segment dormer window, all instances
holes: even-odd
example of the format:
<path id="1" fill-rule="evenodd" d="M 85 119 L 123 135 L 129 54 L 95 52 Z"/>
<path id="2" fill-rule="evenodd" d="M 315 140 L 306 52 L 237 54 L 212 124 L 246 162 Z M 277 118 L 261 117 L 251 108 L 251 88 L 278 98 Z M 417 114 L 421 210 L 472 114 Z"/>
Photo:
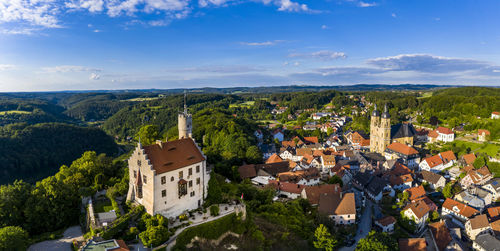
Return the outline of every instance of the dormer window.
<path id="1" fill-rule="evenodd" d="M 458 212 L 456 213 L 460 212 L 459 208 L 456 206 L 455 205 L 452 209 L 454 210 L 452 211 Z"/>

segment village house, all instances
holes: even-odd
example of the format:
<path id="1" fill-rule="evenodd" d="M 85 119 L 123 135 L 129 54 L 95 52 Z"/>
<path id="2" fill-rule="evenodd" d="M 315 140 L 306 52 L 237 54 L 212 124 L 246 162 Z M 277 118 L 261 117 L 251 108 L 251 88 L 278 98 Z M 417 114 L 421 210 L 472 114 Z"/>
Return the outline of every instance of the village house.
<path id="1" fill-rule="evenodd" d="M 449 250 L 453 250 L 458 251 L 463 249 L 452 237 L 449 230 L 446 225 L 444 221 L 440 220 L 442 221 L 432 223 L 428 225 L 428 230 L 431 237 L 433 241 L 428 245 L 434 247 L 434 250 L 438 251 Z"/>
<path id="2" fill-rule="evenodd" d="M 499 199 L 500 195 L 500 178 L 494 178 L 485 183 L 482 187 L 484 189 L 488 191 L 492 194 L 492 198 L 494 202 L 495 201 Z"/>
<path id="3" fill-rule="evenodd" d="M 304 190 L 302 192 L 301 197 L 308 200 L 312 206 L 316 206 L 319 205 L 320 195 L 323 194 L 327 194 L 331 196 L 339 196 L 342 191 L 342 190 L 339 184 L 322 184 L 324 185 L 312 186 L 306 186 Z"/>
<path id="4" fill-rule="evenodd" d="M 478 129 L 478 141 L 484 142 L 485 141 L 486 141 L 488 136 L 490 136 L 490 131 L 483 129 Z"/>
<path id="5" fill-rule="evenodd" d="M 279 197 L 284 197 L 290 199 L 296 199 L 302 196 L 302 192 L 306 187 L 307 186 L 298 184 L 286 182 L 282 182 L 275 180 L 269 180 L 269 182 L 268 186 L 275 189 Z"/>
<path id="6" fill-rule="evenodd" d="M 394 227 L 397 221 L 396 220 L 393 216 L 388 216 L 375 220 L 375 225 L 379 227 L 382 231 L 382 232 L 393 233 L 394 231 Z"/>
<path id="7" fill-rule="evenodd" d="M 402 251 L 427 251 L 427 243 L 425 238 L 409 238 L 405 239 L 399 239 L 398 242 L 399 250 Z"/>
<path id="8" fill-rule="evenodd" d="M 339 193 L 338 195 L 334 194 L 324 194 L 320 194 L 318 212 L 321 214 L 326 215 L 332 219 L 337 225 L 348 225 L 356 223 L 356 208 L 355 197 L 354 193 Z"/>
<path id="9" fill-rule="evenodd" d="M 265 164 L 251 164 L 243 165 L 238 168 L 238 172 L 241 179 L 251 179 L 258 176 L 263 176 L 276 177 L 280 173 L 287 172 L 289 169 L 289 164 L 286 160 L 282 162 L 271 163 Z"/>
<path id="10" fill-rule="evenodd" d="M 279 140 L 277 141 L 282 142 L 284 139 L 284 132 L 283 134 L 282 130 L 278 129 L 276 130 L 272 133 L 273 135 L 273 139 L 275 140 Z"/>
<path id="11" fill-rule="evenodd" d="M 489 233 L 485 233 L 477 236 L 473 243 L 473 249 L 477 251 L 493 251 L 497 250 L 500 246 L 500 240 L 496 238 L 492 235 Z"/>
<path id="12" fill-rule="evenodd" d="M 454 199 L 461 202 L 466 204 L 476 209 L 481 212 L 482 212 L 484 208 L 490 205 L 492 201 L 492 197 L 491 193 L 490 193 L 485 190 L 477 188 L 473 188 L 471 189 L 465 190 L 455 195 Z"/>
<path id="13" fill-rule="evenodd" d="M 484 213 L 468 220 L 465 225 L 465 229 L 468 236 L 471 240 L 475 240 L 477 235 L 485 233 L 491 233 L 492 231 L 487 217 Z"/>
<path id="14" fill-rule="evenodd" d="M 446 179 L 442 176 L 433 172 L 428 171 L 424 170 L 425 171 L 422 171 L 417 175 L 418 179 L 422 182 L 427 182 L 429 185 L 431 189 L 435 190 L 439 188 L 443 189 L 446 183 Z"/>
<path id="15" fill-rule="evenodd" d="M 429 215 L 430 209 L 426 203 L 422 200 L 411 203 L 403 209 L 404 215 L 415 222 L 418 230 L 420 230 L 424 227 Z"/>
<path id="16" fill-rule="evenodd" d="M 437 173 L 441 172 L 444 168 L 443 162 L 440 156 L 438 155 L 433 155 L 435 156 L 425 158 L 420 162 L 419 166 L 421 170 L 430 171 Z"/>
<path id="17" fill-rule="evenodd" d="M 500 206 L 495 206 L 497 207 L 493 207 L 487 208 L 487 212 L 489 217 L 491 221 L 495 221 L 500 219 Z"/>
<path id="18" fill-rule="evenodd" d="M 461 186 L 465 189 L 471 186 L 472 185 L 477 185 L 475 186 L 483 185 L 487 182 L 492 179 L 492 175 L 489 170 L 486 166 L 481 167 L 483 168 L 469 170 L 466 175 L 460 182 Z"/>
<path id="19" fill-rule="evenodd" d="M 476 158 L 476 157 L 474 153 L 470 153 L 462 156 L 459 162 L 460 162 L 462 166 L 466 166 L 471 165 L 473 164 Z"/>
<path id="20" fill-rule="evenodd" d="M 437 140 L 439 141 L 446 142 L 450 142 L 454 141 L 455 136 L 453 131 L 451 129 L 444 127 L 439 127 L 434 131 L 436 131 L 438 135 Z"/>
<path id="21" fill-rule="evenodd" d="M 393 197 L 395 194 L 395 192 L 386 180 L 370 174 L 366 173 L 358 172 L 353 178 L 353 185 L 359 189 L 365 191 L 367 196 L 378 204 L 382 198 L 385 191 L 389 196 Z"/>
<path id="22" fill-rule="evenodd" d="M 384 153 L 384 155 L 387 160 L 394 159 L 400 159 L 402 163 L 411 168 L 417 167 L 420 161 L 420 156 L 417 150 L 412 147 L 403 144 L 398 142 L 394 142 L 388 146 L 387 147 Z"/>
<path id="23" fill-rule="evenodd" d="M 494 111 L 491 113 L 491 119 L 500 119 L 500 112 Z"/>
<path id="24" fill-rule="evenodd" d="M 396 176 L 390 176 L 390 177 L 389 181 L 393 189 L 401 191 L 406 189 L 412 187 L 413 179 L 411 174 L 404 174 L 406 175 Z"/>
<path id="25" fill-rule="evenodd" d="M 283 172 L 278 174 L 277 176 L 277 180 L 283 182 L 296 183 L 294 184 L 306 185 L 310 186 L 319 184 L 320 178 L 319 171 L 315 168 L 313 167 L 308 169 L 292 172 Z"/>
<path id="26" fill-rule="evenodd" d="M 452 199 L 448 198 L 447 198 L 443 204 L 441 214 L 442 216 L 449 215 L 455 216 L 458 220 L 459 219 L 463 221 L 466 221 L 472 217 L 473 216 L 479 213 L 477 210 L 471 207 Z"/>

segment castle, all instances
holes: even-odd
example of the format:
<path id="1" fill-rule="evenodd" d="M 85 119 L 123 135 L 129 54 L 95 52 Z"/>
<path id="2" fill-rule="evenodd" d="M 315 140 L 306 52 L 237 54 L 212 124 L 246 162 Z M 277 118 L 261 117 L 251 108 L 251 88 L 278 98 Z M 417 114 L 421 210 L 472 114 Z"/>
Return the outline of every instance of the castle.
<path id="1" fill-rule="evenodd" d="M 200 148 L 192 138 L 192 115 L 187 112 L 187 106 L 185 101 L 183 112 L 179 113 L 178 120 L 179 139 L 165 142 L 159 141 L 152 145 L 144 146 L 139 142 L 135 150 L 128 161 L 129 171 L 129 190 L 127 194 L 127 201 L 131 201 L 143 205 L 148 213 L 152 215 L 160 214 L 166 217 L 176 217 L 187 211 L 197 209 L 203 204 L 207 194 L 208 182 L 210 178 L 210 174 L 206 166 L 206 158 Z"/>
<path id="2" fill-rule="evenodd" d="M 384 153 L 388 145 L 394 142 L 398 142 L 407 145 L 414 145 L 414 139 L 416 135 L 416 131 L 412 124 L 408 123 L 404 123 L 393 125 L 391 127 L 390 116 L 388 109 L 386 104 L 384 108 L 384 111 L 381 116 L 377 108 L 376 104 L 371 116 L 370 127 L 370 152 Z"/>

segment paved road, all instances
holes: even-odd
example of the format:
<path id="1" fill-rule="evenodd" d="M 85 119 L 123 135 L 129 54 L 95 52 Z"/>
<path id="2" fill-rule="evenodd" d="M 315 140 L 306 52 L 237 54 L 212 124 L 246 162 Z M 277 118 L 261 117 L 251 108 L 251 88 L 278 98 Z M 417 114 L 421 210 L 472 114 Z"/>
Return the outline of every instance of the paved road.
<path id="1" fill-rule="evenodd" d="M 28 248 L 28 251 L 44 251 L 48 250 L 55 251 L 68 251 L 72 250 L 71 245 L 73 239 L 83 238 L 83 234 L 80 226 L 74 226 L 67 229 L 63 234 L 63 238 L 56 240 L 52 240 L 41 242 L 34 244 Z"/>
<path id="2" fill-rule="evenodd" d="M 358 223 L 357 233 L 355 237 L 355 241 L 357 242 L 350 247 L 343 247 L 338 251 L 354 251 L 356 247 L 358 241 L 368 235 L 368 234 L 371 229 L 372 207 L 372 203 L 368 198 L 366 201 L 366 206 L 362 213 L 361 219 L 359 225 Z"/>

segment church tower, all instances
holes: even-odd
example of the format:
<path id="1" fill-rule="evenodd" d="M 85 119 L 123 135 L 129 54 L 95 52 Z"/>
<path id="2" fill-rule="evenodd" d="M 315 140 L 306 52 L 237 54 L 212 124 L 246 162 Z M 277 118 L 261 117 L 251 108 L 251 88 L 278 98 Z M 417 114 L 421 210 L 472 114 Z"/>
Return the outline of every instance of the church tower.
<path id="1" fill-rule="evenodd" d="M 380 114 L 378 110 L 377 111 L 377 106 L 376 103 L 373 111 L 371 115 L 370 128 L 370 151 L 373 152 L 378 152 L 378 144 L 377 146 L 378 140 L 377 141 L 378 136 L 378 129 L 380 122 Z"/>
<path id="2" fill-rule="evenodd" d="M 187 94 L 188 93 L 184 92 L 184 111 L 178 114 L 178 123 L 179 139 L 186 138 L 192 138 L 192 115 L 188 113 L 187 108 Z"/>
<path id="3" fill-rule="evenodd" d="M 382 114 L 380 125 L 381 135 L 380 133 L 381 138 L 380 143 L 382 144 L 381 147 L 381 152 L 384 152 L 387 146 L 391 144 L 391 131 L 390 114 L 389 114 L 387 105 L 386 103 L 384 107 L 384 111 Z"/>

